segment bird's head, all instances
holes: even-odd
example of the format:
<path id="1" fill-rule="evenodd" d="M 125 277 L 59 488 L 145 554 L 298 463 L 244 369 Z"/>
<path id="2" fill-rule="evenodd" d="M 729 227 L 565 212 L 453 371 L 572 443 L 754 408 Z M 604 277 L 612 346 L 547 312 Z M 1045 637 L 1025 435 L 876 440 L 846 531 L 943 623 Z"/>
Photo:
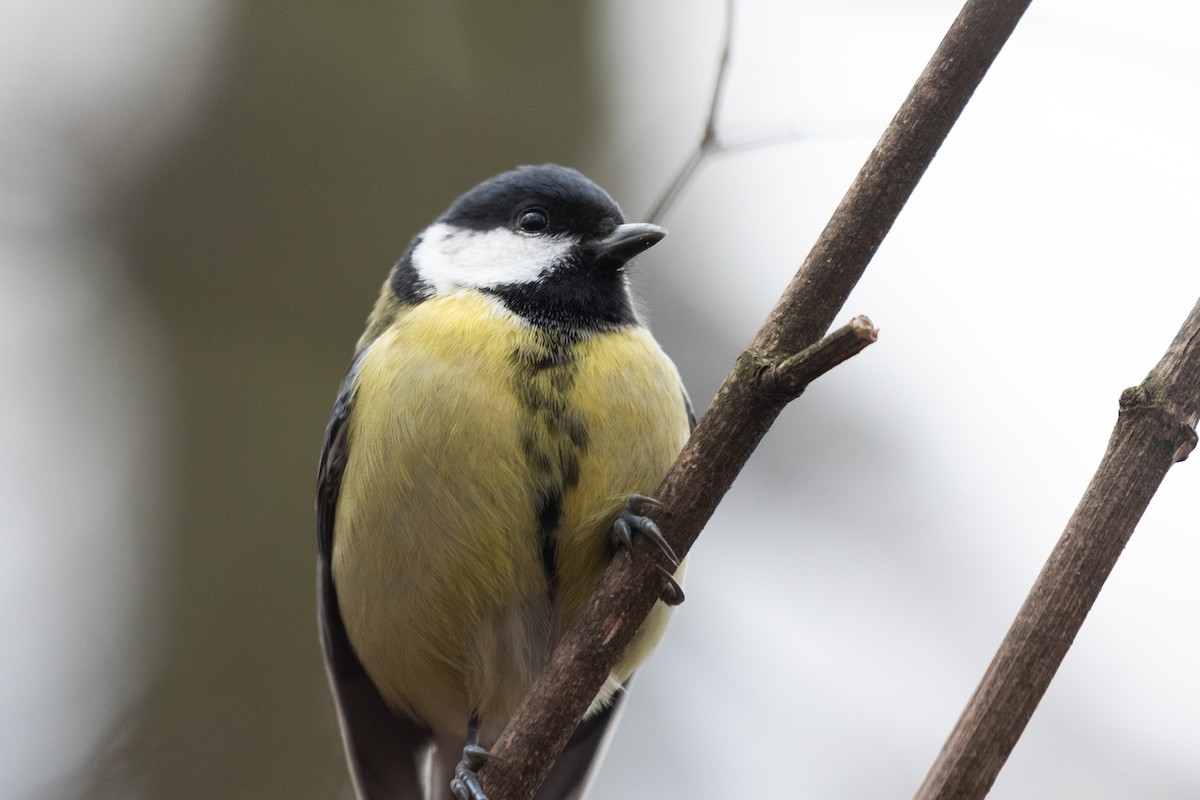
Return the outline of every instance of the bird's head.
<path id="1" fill-rule="evenodd" d="M 608 194 L 577 171 L 556 165 L 524 166 L 485 181 L 458 198 L 446 212 L 416 238 L 393 277 L 393 292 L 410 301 L 474 291 L 494 296 L 532 324 L 556 328 L 603 329 L 637 322 L 628 295 L 625 264 L 663 238 L 667 232 L 654 224 L 624 222 L 620 209 Z"/>

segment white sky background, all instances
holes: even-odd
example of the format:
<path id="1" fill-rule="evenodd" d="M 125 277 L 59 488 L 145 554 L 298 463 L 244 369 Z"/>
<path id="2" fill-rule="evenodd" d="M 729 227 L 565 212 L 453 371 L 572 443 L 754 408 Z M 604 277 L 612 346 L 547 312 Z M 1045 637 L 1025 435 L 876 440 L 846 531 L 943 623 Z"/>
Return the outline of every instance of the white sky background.
<path id="1" fill-rule="evenodd" d="M 1122 388 L 1138 383 L 1157 361 L 1200 293 L 1193 232 L 1199 215 L 1200 67 L 1196 6 L 1181 2 L 1127 3 L 1035 2 L 973 99 L 838 320 L 866 312 L 882 330 L 880 342 L 812 387 L 784 416 L 717 513 L 694 553 L 688 598 L 664 647 L 640 678 L 596 796 L 857 798 L 912 796 L 974 687 L 1103 453 Z M 741 3 L 721 129 L 729 140 L 791 130 L 810 135 L 803 142 L 713 159 L 664 222 L 673 235 L 642 259 L 641 286 L 657 332 L 703 403 L 773 304 L 962 4 L 954 0 L 931 2 Z M 990 797 L 997 798 L 1194 798 L 1200 790 L 1200 639 L 1194 619 L 1200 604 L 1200 480 L 1191 461 L 1169 474 Z M 612 102 L 619 152 L 637 155 L 623 202 L 630 215 L 645 207 L 700 132 L 720 35 L 721 3 L 693 3 L 682 27 L 679 4 L 643 4 L 613 1 L 603 18 L 616 42 Z"/>
<path id="2" fill-rule="evenodd" d="M 1038 0 L 987 77 L 838 321 L 867 312 L 882 330 L 880 342 L 818 383 L 784 415 L 701 539 L 673 634 L 640 679 L 594 797 L 909 797 L 969 696 L 1096 465 L 1115 419 L 1117 395 L 1154 365 L 1200 292 L 1193 236 L 1200 183 L 1200 12 L 1192 3 Z M 155 353 L 136 350 L 154 324 L 121 281 L 121 265 L 98 227 L 80 226 L 97 168 L 134 169 L 198 107 L 221 41 L 219 4 L 111 0 L 97 7 L 75 2 L 13 4 L 0 38 L 3 117 L 34 121 L 1 132 L 0 361 L 19 387 L 64 369 L 54 358 L 124 365 L 107 389 L 4 392 L 5 452 L 26 456 L 3 467 L 0 502 L 20 525 L 4 526 L 0 628 L 7 654 L 0 700 L 0 795 L 21 799 L 82 760 L 139 677 L 111 674 L 108 658 L 142 622 L 126 615 L 137 560 L 158 510 L 143 506 L 162 399 L 153 397 Z M 657 332 L 703 404 L 777 297 L 959 8 L 959 1 L 795 3 L 747 0 L 739 5 L 734 61 L 720 127 L 728 139 L 796 130 L 809 136 L 799 143 L 717 158 L 705 166 L 665 222 L 673 235 L 644 258 L 639 282 Z M 1169 475 L 992 794 L 992 798 L 1194 798 L 1200 790 L 1199 478 L 1194 458 Z M 611 124 L 595 175 L 635 218 L 678 165 L 701 130 L 720 32 L 720 2 L 609 2 L 595 12 L 613 75 Z M 66 60 L 38 36 L 39 24 L 100 7 Z M 73 448 L 84 479 L 71 481 L 27 455 Z M 39 488 L 66 481 L 94 492 L 75 506 L 37 502 Z M 77 591 L 62 594 L 36 577 L 64 551 L 78 556 L 60 577 Z M 123 304 L 115 328 L 95 330 L 107 303 Z M 120 36 L 123 14 L 136 14 L 141 28 L 131 41 Z M 108 293 L 79 289 L 92 273 L 106 275 Z M 127 533 L 96 549 L 95 527 Z M 40 77 L 36 94 L 22 90 L 31 69 Z M 82 642 L 92 655 L 85 663 L 68 655 Z M 72 419 L 94 440 L 62 427 Z M 75 137 L 85 118 L 91 140 Z"/>

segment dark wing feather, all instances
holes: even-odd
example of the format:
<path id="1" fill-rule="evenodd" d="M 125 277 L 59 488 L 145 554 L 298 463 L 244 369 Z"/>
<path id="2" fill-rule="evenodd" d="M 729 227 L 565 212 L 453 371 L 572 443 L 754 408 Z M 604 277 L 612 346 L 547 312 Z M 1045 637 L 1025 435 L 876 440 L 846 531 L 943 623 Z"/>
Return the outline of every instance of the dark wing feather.
<path id="1" fill-rule="evenodd" d="M 430 743 L 430 731 L 392 711 L 386 704 L 356 656 L 348 639 L 340 613 L 331 566 L 336 505 L 348 452 L 347 425 L 352 410 L 358 364 L 357 360 L 344 381 L 327 429 L 320 462 L 316 505 L 318 534 L 317 588 L 319 628 L 327 675 L 335 702 L 348 763 L 356 795 L 361 800 L 419 800 L 422 796 L 419 771 Z"/>
<path id="2" fill-rule="evenodd" d="M 685 387 L 680 386 L 686 413 L 689 423 L 689 431 L 694 431 L 697 423 L 697 420 L 692 403 Z"/>

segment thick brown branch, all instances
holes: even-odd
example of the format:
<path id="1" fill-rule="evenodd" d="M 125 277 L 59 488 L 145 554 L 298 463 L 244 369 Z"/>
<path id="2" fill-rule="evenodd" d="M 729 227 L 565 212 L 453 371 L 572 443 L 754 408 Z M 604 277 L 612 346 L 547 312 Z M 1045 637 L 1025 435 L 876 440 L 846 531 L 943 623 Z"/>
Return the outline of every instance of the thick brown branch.
<path id="1" fill-rule="evenodd" d="M 1119 416 L 1106 452 L 1090 484 L 969 703 L 917 793 L 916 800 L 972 800 L 986 795 L 1041 699 L 1140 518 L 1171 465 L 1187 457 L 1197 442 L 1195 427 L 1200 416 L 1200 300 L 1165 355 L 1140 385 L 1126 390 L 1121 396 Z"/>
<path id="2" fill-rule="evenodd" d="M 743 465 L 785 404 L 760 389 L 756 376 L 762 364 L 797 353 L 816 341 L 828 328 L 982 77 L 1030 1 L 969 0 L 880 140 L 774 311 L 733 369 L 660 488 L 658 496 L 668 510 L 658 522 L 677 552 L 684 555 Z M 661 554 L 648 542 L 637 540 L 633 558 L 619 558 L 610 566 L 575 627 L 564 636 L 549 664 L 492 751 L 500 757 L 484 766 L 479 777 L 493 800 L 530 798 L 662 590 Z"/>

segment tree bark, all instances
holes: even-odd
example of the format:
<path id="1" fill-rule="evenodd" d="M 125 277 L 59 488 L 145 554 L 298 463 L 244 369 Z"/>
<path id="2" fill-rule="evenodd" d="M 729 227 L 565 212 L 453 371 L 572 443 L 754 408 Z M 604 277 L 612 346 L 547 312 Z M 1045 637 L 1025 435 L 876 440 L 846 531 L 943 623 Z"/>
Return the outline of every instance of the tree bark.
<path id="1" fill-rule="evenodd" d="M 787 402 L 776 392 L 765 390 L 759 375 L 812 344 L 828 329 L 967 102 L 1031 0 L 968 0 L 888 127 L 770 316 L 735 366 L 656 494 L 665 507 L 657 520 L 674 550 L 684 555 L 750 455 Z M 493 800 L 517 800 L 531 797 L 664 587 L 665 556 L 646 541 L 636 541 L 632 557 L 615 558 L 576 625 L 564 637 L 545 670 L 493 749 L 495 757 L 480 770 L 481 784 Z"/>
<path id="2" fill-rule="evenodd" d="M 1195 427 L 1200 416 L 1200 304 L 1199 300 L 1164 356 L 1139 386 L 1124 390 L 1120 399 L 1120 412 L 1106 452 L 1092 480 L 979 685 L 915 797 L 919 800 L 969 800 L 985 797 L 1049 685 L 1140 518 L 1171 465 L 1186 458 L 1197 442 Z"/>

